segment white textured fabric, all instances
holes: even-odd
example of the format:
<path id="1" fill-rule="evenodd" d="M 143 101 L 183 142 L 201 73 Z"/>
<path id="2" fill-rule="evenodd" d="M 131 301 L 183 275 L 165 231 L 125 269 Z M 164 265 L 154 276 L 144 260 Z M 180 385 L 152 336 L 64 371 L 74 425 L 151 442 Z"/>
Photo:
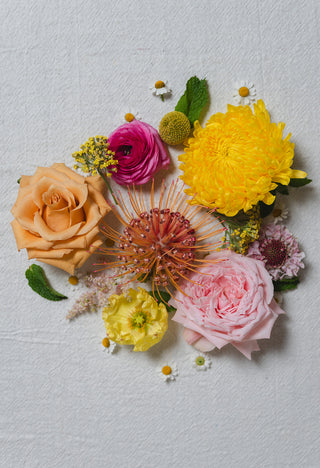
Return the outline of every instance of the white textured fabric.
<path id="1" fill-rule="evenodd" d="M 2 265 L 1 332 L 0 464 L 4 467 L 105 467 L 219 467 L 319 467 L 319 351 L 319 190 L 319 17 L 318 0 L 252 0 L 176 1 L 20 0 L 3 0 L 0 6 L 1 33 L 0 50 L 1 72 L 1 257 Z M 218 111 L 225 112 L 227 103 L 232 101 L 234 83 L 245 78 L 255 83 L 258 96 L 264 99 L 274 121 L 285 121 L 296 145 L 295 168 L 306 170 L 315 183 L 299 190 L 291 191 L 289 229 L 297 236 L 306 255 L 306 268 L 298 290 L 286 294 L 283 306 L 288 315 L 278 318 L 270 340 L 260 342 L 262 350 L 250 362 L 230 347 L 213 353 L 211 369 L 203 373 L 196 373 L 189 362 L 193 350 L 183 342 L 179 325 L 173 322 L 162 346 L 145 354 L 133 353 L 124 348 L 112 356 L 101 352 L 100 343 L 104 335 L 104 325 L 99 315 L 85 315 L 70 324 L 64 318 L 77 293 L 70 291 L 67 274 L 46 265 L 46 271 L 54 288 L 70 296 L 68 302 L 55 303 L 43 300 L 28 287 L 24 273 L 29 264 L 25 251 L 18 253 L 9 223 L 12 219 L 10 212 L 18 191 L 16 180 L 23 174 L 33 174 L 37 166 L 59 162 L 72 163 L 71 155 L 90 135 L 107 134 L 123 122 L 123 115 L 130 110 L 139 112 L 143 120 L 157 127 L 161 117 L 174 108 L 188 78 L 194 74 L 208 79 L 211 101 L 205 118 Z M 181 373 L 176 382 L 164 384 L 155 369 L 167 359 L 174 359 Z M 149 88 L 158 79 L 166 80 L 173 93 L 165 102 L 151 94 Z M 174 171 L 178 174 L 177 151 L 171 150 Z"/>

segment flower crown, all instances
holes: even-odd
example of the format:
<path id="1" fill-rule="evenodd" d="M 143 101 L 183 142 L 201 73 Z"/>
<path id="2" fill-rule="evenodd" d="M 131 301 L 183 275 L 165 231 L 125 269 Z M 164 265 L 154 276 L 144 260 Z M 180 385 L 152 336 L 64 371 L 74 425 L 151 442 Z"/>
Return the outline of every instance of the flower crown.
<path id="1" fill-rule="evenodd" d="M 134 345 L 133 351 L 146 351 L 162 340 L 172 320 L 182 325 L 184 339 L 197 350 L 192 355 L 192 366 L 198 370 L 210 369 L 212 358 L 207 352 L 230 344 L 250 359 L 253 351 L 259 350 L 258 339 L 269 338 L 274 322 L 282 312 L 280 292 L 297 288 L 299 271 L 303 266 L 304 253 L 300 251 L 297 241 L 283 223 L 289 214 L 284 201 L 289 194 L 289 187 L 301 187 L 311 182 L 304 171 L 293 169 L 294 147 L 289 135 L 283 137 L 284 123 L 272 123 L 264 102 L 259 99 L 255 105 L 256 90 L 251 82 L 239 82 L 234 93 L 235 105 L 228 105 L 227 112 L 213 114 L 203 127 L 200 118 L 208 102 L 207 82 L 194 76 L 188 80 L 185 91 L 172 111 L 161 118 L 158 131 L 131 112 L 125 114 L 125 123 L 107 136 L 90 137 L 74 154 L 74 170 L 61 163 L 55 163 L 50 167 L 38 167 L 33 176 L 21 175 L 18 196 L 12 210 L 12 226 L 18 249 L 27 249 L 28 257 L 69 272 L 69 282 L 74 288 L 78 283 L 86 287 L 66 316 L 70 321 L 84 312 L 101 311 L 106 333 L 101 346 L 109 355 L 120 345 Z M 59 301 L 68 298 L 52 288 L 41 266 L 33 263 L 26 271 L 27 280 L 33 290 L 48 300 Z M 158 174 L 171 167 L 170 146 L 180 147 L 180 179 L 171 180 Z M 178 369 L 176 362 L 164 362 L 159 372 L 164 381 L 176 380 Z M 166 82 L 157 81 L 151 91 L 164 101 L 171 92 Z M 95 253 L 94 269 L 86 273 L 83 264 Z"/>

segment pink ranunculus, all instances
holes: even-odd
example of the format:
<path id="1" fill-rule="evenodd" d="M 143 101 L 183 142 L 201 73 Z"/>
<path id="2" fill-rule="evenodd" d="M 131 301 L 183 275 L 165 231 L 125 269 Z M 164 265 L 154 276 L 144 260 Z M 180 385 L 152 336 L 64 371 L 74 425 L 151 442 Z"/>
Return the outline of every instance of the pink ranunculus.
<path id="1" fill-rule="evenodd" d="M 270 337 L 272 327 L 279 314 L 284 313 L 273 298 L 273 284 L 270 276 L 264 266 L 263 262 L 243 256 L 232 251 L 215 252 L 205 259 L 218 261 L 214 263 L 209 263 L 189 277 L 192 281 L 185 281 L 179 286 L 184 293 L 178 292 L 175 296 L 177 300 L 175 306 L 177 310 L 173 319 L 185 326 L 184 337 L 187 342 L 203 352 L 209 351 L 216 347 L 220 349 L 227 344 L 231 344 L 248 358 L 251 359 L 251 352 L 259 350 L 257 340 Z"/>
<path id="2" fill-rule="evenodd" d="M 159 169 L 165 168 L 169 165 L 170 161 L 166 147 L 162 141 L 156 129 L 146 123 L 135 120 L 119 127 L 108 137 L 109 149 L 115 152 L 115 157 L 118 161 L 117 172 L 112 173 L 112 177 L 118 184 L 123 185 L 133 184 L 140 185 L 149 181 Z"/>

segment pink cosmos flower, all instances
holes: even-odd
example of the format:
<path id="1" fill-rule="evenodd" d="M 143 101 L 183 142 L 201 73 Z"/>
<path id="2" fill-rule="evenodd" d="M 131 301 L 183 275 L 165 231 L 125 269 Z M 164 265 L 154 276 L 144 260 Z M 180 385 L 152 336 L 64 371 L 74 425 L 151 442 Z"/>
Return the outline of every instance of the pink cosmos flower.
<path id="1" fill-rule="evenodd" d="M 146 123 L 135 120 L 119 127 L 108 137 L 109 149 L 115 152 L 115 159 L 118 160 L 117 172 L 112 173 L 112 177 L 118 184 L 123 185 L 133 184 L 140 185 L 149 181 L 159 169 L 168 167 L 170 161 L 166 147 L 162 141 L 156 129 Z"/>
<path id="2" fill-rule="evenodd" d="M 305 256 L 305 254 L 299 250 L 297 241 L 285 226 L 272 224 L 267 225 L 261 230 L 259 239 L 253 242 L 249 248 L 247 255 L 252 258 L 260 260 L 264 262 L 265 266 L 273 280 L 278 280 L 286 277 L 290 278 L 296 276 L 300 268 L 305 268 L 302 260 Z"/>
<path id="3" fill-rule="evenodd" d="M 262 262 L 243 256 L 232 251 L 215 252 L 205 258 L 218 261 L 215 264 L 209 263 L 190 276 L 190 281 L 185 281 L 181 286 L 182 291 L 176 294 L 176 312 L 173 319 L 185 326 L 184 337 L 188 343 L 193 345 L 202 352 L 210 351 L 216 347 L 221 348 L 230 343 L 250 360 L 252 351 L 260 350 L 257 339 L 269 338 L 273 325 L 279 314 L 284 313 L 273 298 L 273 283 Z"/>

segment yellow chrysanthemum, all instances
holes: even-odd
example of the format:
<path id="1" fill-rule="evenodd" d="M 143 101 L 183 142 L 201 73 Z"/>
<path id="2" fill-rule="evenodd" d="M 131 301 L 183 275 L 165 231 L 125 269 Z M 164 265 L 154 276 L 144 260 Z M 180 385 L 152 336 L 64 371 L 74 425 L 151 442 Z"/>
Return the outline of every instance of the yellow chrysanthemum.
<path id="1" fill-rule="evenodd" d="M 259 100 L 254 106 L 254 114 L 249 106 L 234 106 L 228 105 L 228 110 L 225 114 L 219 113 L 213 115 L 203 129 L 197 121 L 194 126 L 194 137 L 190 138 L 184 154 L 178 157 L 182 163 L 180 167 L 185 173 L 181 177 L 186 184 L 191 187 L 185 192 L 193 197 L 191 203 L 217 209 L 217 211 L 228 216 L 234 216 L 241 210 L 247 211 L 260 201 L 269 205 L 273 203 L 275 196 L 269 192 L 276 188 L 277 184 L 288 185 L 291 178 L 306 178 L 306 172 L 291 169 L 294 153 L 294 143 L 289 141 L 290 135 L 283 139 L 284 123 L 271 123 L 270 118 L 263 101 Z"/>
<path id="2" fill-rule="evenodd" d="M 110 296 L 108 306 L 104 308 L 102 317 L 104 321 L 108 337 L 116 343 L 130 345 L 135 345 L 134 351 L 145 351 L 160 341 L 167 329 L 167 321 L 168 317 L 165 305 L 156 301 L 147 291 L 142 288 L 138 288 L 138 291 L 130 289 L 127 297 L 123 294 Z"/>

